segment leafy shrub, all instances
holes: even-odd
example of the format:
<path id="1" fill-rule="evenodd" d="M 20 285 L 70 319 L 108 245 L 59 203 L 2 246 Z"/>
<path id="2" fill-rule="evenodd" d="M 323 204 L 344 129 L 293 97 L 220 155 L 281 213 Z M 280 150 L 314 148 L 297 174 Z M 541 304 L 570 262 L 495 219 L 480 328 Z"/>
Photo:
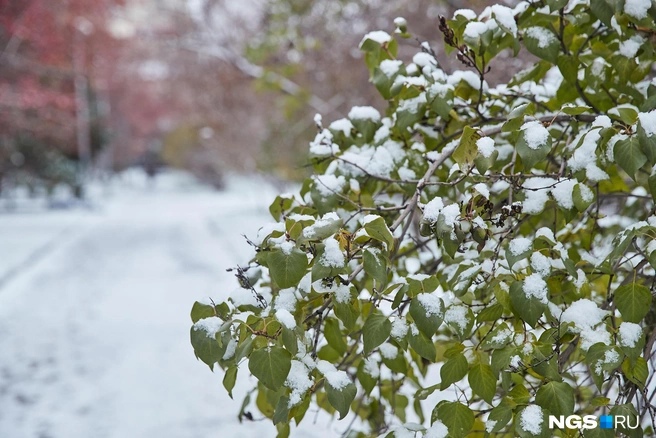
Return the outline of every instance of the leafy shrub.
<path id="1" fill-rule="evenodd" d="M 298 194 L 278 196 L 269 209 L 276 222 L 263 227 L 253 243 L 257 252 L 251 265 L 235 269 L 244 291 L 219 305 L 194 304 L 191 338 L 197 357 L 212 368 L 217 362 L 225 371 L 224 386 L 231 392 L 238 374 L 252 373 L 259 381 L 255 396 L 257 408 L 276 425 L 282 437 L 303 419 L 311 403 L 342 418 L 353 413 L 360 436 L 465 436 L 472 432 L 526 437 L 571 436 L 577 432 L 549 430 L 547 415 L 637 414 L 648 432 L 653 433 L 651 369 L 655 313 L 652 307 L 656 261 L 656 159 L 655 8 L 648 0 L 546 1 L 489 7 L 479 16 L 466 9 L 438 23 L 447 48 L 467 69 L 450 73 L 443 71 L 426 43 L 409 63 L 396 59 L 397 40 L 384 31 L 369 32 L 361 42 L 373 84 L 389 104 L 384 116 L 372 107 L 354 107 L 347 117 L 324 126 L 317 116 L 318 134 L 309 147 L 316 174 L 305 181 Z M 500 52 L 532 52 L 537 61 L 506 84 L 493 87 L 485 82 L 490 68 L 505 68 Z M 583 436 L 615 436 L 612 430 L 588 429 Z M 425 400 L 437 391 L 447 399 L 429 407 Z M 404 20 L 397 19 L 398 37 L 409 37 Z M 626 430 L 628 436 L 642 436 L 643 429 Z"/>

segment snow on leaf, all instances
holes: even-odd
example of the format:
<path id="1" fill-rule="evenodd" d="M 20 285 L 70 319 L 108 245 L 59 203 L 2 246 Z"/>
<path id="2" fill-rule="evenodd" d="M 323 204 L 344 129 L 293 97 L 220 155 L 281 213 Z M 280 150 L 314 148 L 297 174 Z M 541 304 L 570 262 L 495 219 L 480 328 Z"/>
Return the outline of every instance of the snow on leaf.
<path id="1" fill-rule="evenodd" d="M 533 436 L 537 436 L 541 435 L 544 421 L 544 415 L 542 410 L 539 406 L 535 405 L 529 405 L 521 411 L 521 413 L 519 416 L 519 424 L 522 431 L 527 432 Z"/>

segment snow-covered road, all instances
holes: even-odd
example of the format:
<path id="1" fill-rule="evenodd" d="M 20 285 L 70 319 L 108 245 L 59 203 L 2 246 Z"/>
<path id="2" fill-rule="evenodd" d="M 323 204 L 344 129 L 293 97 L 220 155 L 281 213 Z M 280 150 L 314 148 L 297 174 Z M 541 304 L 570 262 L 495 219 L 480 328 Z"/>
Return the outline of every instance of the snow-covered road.
<path id="1" fill-rule="evenodd" d="M 247 259 L 251 251 L 240 234 L 252 235 L 266 219 L 266 207 L 274 192 L 263 182 L 242 181 L 224 193 L 212 192 L 179 175 L 161 179 L 153 190 L 141 183 L 119 184 L 109 199 L 103 199 L 98 209 L 56 212 L 0 214 L 0 438 L 110 438 L 262 437 L 275 436 L 275 429 L 263 420 L 238 426 L 236 415 L 248 382 L 241 381 L 233 402 L 221 387 L 221 373 L 212 374 L 207 367 L 195 359 L 188 338 L 190 324 L 189 311 L 194 300 L 205 297 L 226 298 L 238 285 L 225 269 Z M 301 433 L 297 436 L 324 436 L 320 433 Z"/>

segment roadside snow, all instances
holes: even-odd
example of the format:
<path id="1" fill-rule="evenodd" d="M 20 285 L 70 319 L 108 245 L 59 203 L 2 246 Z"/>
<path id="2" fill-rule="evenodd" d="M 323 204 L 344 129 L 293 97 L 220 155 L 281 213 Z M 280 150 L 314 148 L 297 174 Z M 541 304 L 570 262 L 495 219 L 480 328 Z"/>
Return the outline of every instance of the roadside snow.
<path id="1" fill-rule="evenodd" d="M 159 176 L 151 189 L 144 181 L 115 184 L 94 210 L 49 211 L 21 213 L 0 213 L 0 245 L 3 274 L 15 266 L 21 267 L 0 285 L 0 437 L 97 438 L 190 438 L 216 436 L 217 430 L 229 437 L 275 436 L 276 428 L 264 420 L 238 424 L 237 415 L 245 393 L 256 382 L 241 365 L 232 401 L 221 385 L 222 371 L 211 372 L 202 362 L 196 360 L 188 336 L 192 324 L 188 314 L 195 299 L 205 301 L 208 296 L 219 302 L 234 292 L 243 293 L 232 275 L 224 270 L 248 259 L 252 250 L 240 234 L 254 238 L 259 226 L 268 220 L 266 210 L 276 191 L 258 177 L 231 179 L 225 192 L 217 192 L 199 185 L 185 176 L 177 174 Z M 316 423 L 308 421 L 293 433 L 300 437 L 316 436 L 317 426 L 328 436 L 339 436 L 341 426 L 320 415 Z M 279 302 L 279 308 L 293 307 L 293 296 Z M 246 409 L 258 420 L 261 416 L 253 404 Z M 38 250 L 51 241 L 46 251 Z M 300 392 L 305 381 L 297 384 Z"/>

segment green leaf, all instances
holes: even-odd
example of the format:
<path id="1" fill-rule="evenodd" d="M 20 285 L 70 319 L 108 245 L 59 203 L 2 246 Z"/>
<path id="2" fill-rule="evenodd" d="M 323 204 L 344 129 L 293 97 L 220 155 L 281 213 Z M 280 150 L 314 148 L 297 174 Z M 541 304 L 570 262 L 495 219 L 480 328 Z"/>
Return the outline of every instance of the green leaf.
<path id="1" fill-rule="evenodd" d="M 447 323 L 455 332 L 460 340 L 469 339 L 475 318 L 470 308 L 461 306 L 452 305 L 446 312 Z M 461 313 L 464 307 L 464 314 Z M 452 319 L 448 317 L 452 315 Z M 465 325 L 460 323 L 465 322 Z"/>
<path id="2" fill-rule="evenodd" d="M 478 52 L 484 50 L 487 46 L 486 42 L 491 40 L 492 33 L 491 29 L 487 28 L 483 32 L 482 34 L 478 34 L 470 35 L 466 32 L 463 36 L 464 42 L 470 47 Z"/>
<path id="3" fill-rule="evenodd" d="M 448 359 L 464 351 L 465 347 L 462 343 L 455 343 L 444 350 L 443 354 L 444 358 Z"/>
<path id="4" fill-rule="evenodd" d="M 621 351 L 634 361 L 641 355 L 645 345 L 645 338 L 644 334 L 641 329 L 641 332 L 633 347 L 630 347 L 625 345 L 621 345 L 623 342 L 619 342 Z"/>
<path id="5" fill-rule="evenodd" d="M 509 120 L 518 118 L 522 117 L 521 118 L 522 123 L 524 119 L 523 117 L 526 113 L 529 108 L 534 104 L 531 103 L 523 103 L 514 107 L 508 114 L 506 118 Z"/>
<path id="6" fill-rule="evenodd" d="M 525 46 L 529 52 L 540 58 L 556 64 L 558 55 L 560 48 L 560 44 L 556 36 L 548 28 L 536 26 L 527 29 L 524 34 L 524 40 Z"/>
<path id="7" fill-rule="evenodd" d="M 514 313 L 520 317 L 524 321 L 533 327 L 535 327 L 538 320 L 543 313 L 547 305 L 533 296 L 529 296 L 524 292 L 522 282 L 516 281 L 510 286 L 510 297 Z"/>
<path id="8" fill-rule="evenodd" d="M 405 130 L 413 126 L 418 122 L 421 121 L 425 114 L 426 108 L 426 104 L 422 104 L 417 106 L 417 108 L 412 110 L 401 110 L 397 111 L 396 115 L 397 117 L 395 126 L 403 130 Z"/>
<path id="9" fill-rule="evenodd" d="M 341 320 L 345 327 L 349 331 L 354 329 L 358 317 L 358 313 L 356 309 L 351 304 L 345 303 L 335 303 L 334 308 L 335 315 Z"/>
<path id="10" fill-rule="evenodd" d="M 356 375 L 366 393 L 369 394 L 373 389 L 376 385 L 378 379 L 372 376 L 364 370 L 364 365 L 365 363 L 363 359 L 359 365 L 357 370 Z"/>
<path id="11" fill-rule="evenodd" d="M 443 95 L 437 94 L 434 96 L 430 96 L 429 100 L 430 108 L 433 111 L 439 116 L 444 119 L 448 119 L 453 106 L 453 90 L 447 89 Z M 430 87 L 429 90 L 430 93 Z"/>
<path id="12" fill-rule="evenodd" d="M 522 125 L 524 122 L 524 118 L 522 117 L 518 117 L 516 118 L 511 118 L 503 124 L 502 129 L 503 132 L 513 132 L 519 130 Z"/>
<path id="13" fill-rule="evenodd" d="M 311 273 L 312 282 L 326 278 L 330 278 L 340 274 L 344 272 L 344 267 L 337 267 L 333 266 L 326 262 L 323 256 L 325 252 L 325 245 L 321 244 L 318 244 L 316 253 L 314 257 L 314 261 Z"/>
<path id="14" fill-rule="evenodd" d="M 408 286 L 408 291 L 407 291 L 410 296 L 415 296 L 421 293 L 429 293 L 435 291 L 439 286 L 439 280 L 433 275 L 429 276 L 418 277 L 408 276 L 406 279 Z"/>
<path id="15" fill-rule="evenodd" d="M 566 106 L 561 109 L 561 110 L 564 114 L 573 115 L 579 115 L 592 110 L 591 107 L 587 106 L 575 106 L 571 105 L 573 106 Z"/>
<path id="16" fill-rule="evenodd" d="M 324 185 L 319 181 L 310 179 L 312 182 L 310 192 L 310 196 L 314 205 L 313 205 L 319 214 L 323 215 L 334 210 L 338 203 L 338 198 L 342 191 L 341 189 L 329 190 L 328 194 L 324 193 L 326 189 Z M 374 128 L 376 127 L 372 127 L 372 136 Z"/>
<path id="17" fill-rule="evenodd" d="M 451 235 L 451 231 L 449 231 L 442 234 L 436 233 L 439 240 L 440 240 L 445 252 L 452 258 L 454 258 L 457 251 L 458 251 L 460 245 L 460 241 L 456 236 L 455 240 Z M 437 223 L 439 227 L 440 222 L 444 223 L 444 218 L 441 213 Z"/>
<path id="18" fill-rule="evenodd" d="M 546 142 L 535 148 L 530 147 L 526 137 L 528 130 L 523 130 L 519 137 L 516 147 L 517 152 L 521 158 L 525 169 L 527 170 L 531 169 L 534 165 L 544 160 L 551 150 L 552 144 L 552 140 L 551 135 L 547 136 Z"/>
<path id="19" fill-rule="evenodd" d="M 622 353 L 615 347 L 608 346 L 602 343 L 596 343 L 588 349 L 588 352 L 585 358 L 586 363 L 589 367 L 593 381 L 600 390 L 604 380 L 604 371 L 610 372 L 619 367 L 622 360 Z M 606 361 L 610 358 L 617 358 L 615 360 Z"/>
<path id="20" fill-rule="evenodd" d="M 416 335 L 411 335 L 409 340 L 410 346 L 413 350 L 417 352 L 420 356 L 427 360 L 431 362 L 435 361 L 437 353 L 434 343 L 422 333 L 420 332 Z"/>
<path id="21" fill-rule="evenodd" d="M 604 344 L 600 343 L 596 343 L 590 347 L 586 356 L 585 357 L 586 362 L 589 367 L 592 379 L 596 386 L 600 391 L 604 380 L 603 368 L 596 366 L 599 362 L 603 363 L 604 356 L 607 348 Z"/>
<path id="22" fill-rule="evenodd" d="M 446 361 L 442 366 L 440 370 L 440 376 L 441 380 L 440 385 L 440 390 L 445 390 L 452 384 L 464 378 L 469 368 L 468 362 L 466 358 L 461 352 Z"/>
<path id="23" fill-rule="evenodd" d="M 344 418 L 348 413 L 350 409 L 350 406 L 356 396 L 357 390 L 355 384 L 350 383 L 343 388 L 339 389 L 332 387 L 329 382 L 326 385 L 326 391 L 329 403 L 340 413 L 340 420 Z"/>
<path id="24" fill-rule="evenodd" d="M 274 412 L 272 420 L 274 425 L 278 425 L 280 423 L 285 423 L 288 421 L 289 411 L 289 398 L 286 396 L 281 396 L 279 399 Z"/>
<path id="25" fill-rule="evenodd" d="M 230 308 L 226 302 L 223 302 L 213 307 L 216 313 L 216 316 L 220 317 L 220 318 L 225 320 L 229 319 L 229 316 L 231 312 Z M 257 276 L 261 275 L 261 270 L 258 270 L 258 274 L 253 276 L 255 277 L 259 277 Z M 251 278 L 251 284 L 256 284 L 254 283 L 258 280 L 257 279 L 253 281 Z"/>
<path id="26" fill-rule="evenodd" d="M 574 414 L 575 400 L 575 395 L 573 389 L 569 384 L 562 382 L 554 382 L 553 381 L 545 384 L 537 390 L 535 402 L 540 406 L 548 410 L 551 414 L 567 416 Z"/>
<path id="27" fill-rule="evenodd" d="M 520 404 L 527 404 L 531 398 L 531 394 L 528 389 L 524 385 L 520 384 L 515 386 L 508 394 L 508 395 L 515 403 Z"/>
<path id="28" fill-rule="evenodd" d="M 409 401 L 408 397 L 399 393 L 397 393 L 392 396 L 386 397 L 392 403 L 392 407 L 394 415 L 402 422 L 406 422 L 406 409 L 409 405 Z M 404 427 L 408 430 L 423 430 L 424 428 L 420 425 L 414 425 L 405 423 Z"/>
<path id="29" fill-rule="evenodd" d="M 557 61 L 557 65 L 566 82 L 573 86 L 577 84 L 579 62 L 578 58 L 572 56 L 560 55 Z"/>
<path id="30" fill-rule="evenodd" d="M 278 433 L 277 432 L 276 438 L 289 438 L 290 432 L 290 426 L 289 422 L 281 422 L 277 424 L 276 425 L 276 429 Z"/>
<path id="31" fill-rule="evenodd" d="M 615 292 L 614 301 L 617 308 L 621 314 L 624 321 L 639 323 L 646 315 L 649 311 L 652 301 L 652 297 L 648 288 L 637 283 L 631 283 L 619 287 Z"/>
<path id="32" fill-rule="evenodd" d="M 346 352 L 347 346 L 345 339 L 339 327 L 338 319 L 332 318 L 328 318 L 325 323 L 324 330 L 324 335 L 328 344 L 338 352 L 338 353 L 343 354 Z"/>
<path id="33" fill-rule="evenodd" d="M 609 28 L 611 27 L 611 20 L 614 14 L 614 10 L 608 3 L 606 0 L 598 0 L 590 2 L 590 8 L 595 17 L 603 23 Z"/>
<path id="34" fill-rule="evenodd" d="M 437 390 L 440 389 L 440 385 L 436 384 L 428 387 L 417 390 L 414 397 L 418 400 L 424 400 L 431 395 Z"/>
<path id="35" fill-rule="evenodd" d="M 402 374 L 406 374 L 408 369 L 408 365 L 402 352 L 397 350 L 397 354 L 393 358 L 389 359 L 383 356 L 382 361 L 391 371 Z"/>
<path id="36" fill-rule="evenodd" d="M 235 352 L 234 362 L 239 362 L 244 358 L 249 356 L 253 348 L 254 344 L 254 339 L 249 336 L 244 341 L 240 342 Z"/>
<path id="37" fill-rule="evenodd" d="M 656 164 L 656 135 L 648 136 L 640 120 L 638 123 L 638 139 L 640 144 L 641 150 L 647 158 L 649 163 L 652 165 Z"/>
<path id="38" fill-rule="evenodd" d="M 363 253 L 363 264 L 365 273 L 375 280 L 377 283 L 376 285 L 378 290 L 382 290 L 385 286 L 387 282 L 387 260 L 379 249 L 366 248 Z"/>
<path id="39" fill-rule="evenodd" d="M 501 430 L 512 420 L 513 410 L 515 403 L 508 399 L 509 398 L 504 398 L 498 405 L 491 410 L 487 421 L 494 421 L 495 423 L 494 427 L 492 428 L 491 433 L 498 432 Z"/>
<path id="40" fill-rule="evenodd" d="M 434 409 L 431 418 L 431 423 L 438 419 L 446 426 L 449 432 L 449 437 L 454 438 L 464 438 L 473 428 L 475 419 L 474 414 L 468 406 L 458 402 L 452 402 L 442 401 Z"/>
<path id="41" fill-rule="evenodd" d="M 532 247 L 530 246 L 523 252 L 518 254 L 514 254 L 511 250 L 510 244 L 506 249 L 505 253 L 506 259 L 508 263 L 508 266 L 511 270 L 515 263 L 523 259 L 528 257 L 532 252 Z"/>
<path id="42" fill-rule="evenodd" d="M 551 12 L 555 11 L 560 9 L 566 6 L 568 2 L 568 0 L 548 0 L 547 3 L 549 6 Z"/>
<path id="43" fill-rule="evenodd" d="M 484 308 L 477 315 L 477 322 L 484 322 L 495 321 L 500 318 L 503 314 L 503 305 L 496 303 L 495 304 L 489 305 Z"/>
<path id="44" fill-rule="evenodd" d="M 391 97 L 390 89 L 393 83 L 393 79 L 397 74 L 395 73 L 391 78 L 386 75 L 379 67 L 375 67 L 373 71 L 372 77 L 372 81 L 378 90 L 381 95 L 384 99 L 390 99 Z"/>
<path id="45" fill-rule="evenodd" d="M 289 352 L 280 347 L 266 347 L 252 352 L 249 359 L 249 371 L 263 384 L 275 392 L 282 387 L 288 375 L 291 368 L 291 356 Z"/>
<path id="46" fill-rule="evenodd" d="M 461 166 L 472 163 L 478 154 L 478 150 L 476 142 L 481 137 L 480 134 L 470 127 L 466 125 L 461 136 L 459 144 L 454 151 L 452 155 L 453 159 Z"/>
<path id="47" fill-rule="evenodd" d="M 282 338 L 284 347 L 294 356 L 298 351 L 298 337 L 295 330 L 286 328 L 287 327 L 282 326 Z"/>
<path id="48" fill-rule="evenodd" d="M 637 136 L 633 136 L 617 142 L 614 147 L 614 156 L 617 163 L 631 178 L 635 180 L 637 171 L 647 162 L 647 158 L 641 150 L 639 141 Z"/>
<path id="49" fill-rule="evenodd" d="M 193 306 L 191 312 L 191 318 L 194 324 L 201 319 L 216 316 L 216 313 L 213 306 L 196 301 Z"/>
<path id="50" fill-rule="evenodd" d="M 608 112 L 608 114 L 616 116 L 624 123 L 628 125 L 632 125 L 636 123 L 638 119 L 638 111 L 633 108 L 625 106 L 617 106 L 619 107 L 611 108 Z"/>
<path id="51" fill-rule="evenodd" d="M 314 219 L 299 220 L 295 220 L 288 217 L 285 220 L 285 228 L 291 239 L 298 240 L 305 240 L 303 234 L 303 230 L 314 223 Z"/>
<path id="52" fill-rule="evenodd" d="M 378 217 L 378 218 L 366 223 L 364 227 L 366 232 L 369 236 L 386 244 L 389 251 L 391 251 L 394 246 L 394 238 L 392 234 L 387 225 L 382 217 Z"/>
<path id="53" fill-rule="evenodd" d="M 338 352 L 329 345 L 325 345 L 320 348 L 317 354 L 318 359 L 323 360 L 334 363 L 340 360 L 341 356 Z"/>
<path id="54" fill-rule="evenodd" d="M 209 337 L 204 329 L 199 329 L 192 326 L 190 334 L 191 341 L 196 357 L 213 369 L 213 365 L 221 359 L 224 353 L 225 349 L 215 337 Z"/>
<path id="55" fill-rule="evenodd" d="M 498 349 L 504 347 L 513 339 L 512 332 L 506 323 L 502 323 L 498 326 L 488 334 L 487 334 L 485 339 L 481 345 L 484 350 Z"/>
<path id="56" fill-rule="evenodd" d="M 272 251 L 268 257 L 268 265 L 271 277 L 276 284 L 282 289 L 298 285 L 298 284 L 305 274 L 308 266 L 308 260 L 306 254 L 297 248 L 293 248 L 289 254 L 285 254 L 283 251 L 279 250 Z"/>
<path id="57" fill-rule="evenodd" d="M 228 393 L 231 399 L 233 398 L 232 391 L 235 385 L 238 371 L 238 366 L 230 366 L 226 371 L 222 382 L 224 387 Z"/>
<path id="58" fill-rule="evenodd" d="M 591 402 L 591 406 L 596 407 L 606 406 L 610 404 L 611 400 L 609 398 L 605 397 L 594 397 Z"/>
<path id="59" fill-rule="evenodd" d="M 490 366 L 480 362 L 473 365 L 469 372 L 468 380 L 474 394 L 478 395 L 485 401 L 490 404 L 496 392 L 497 385 L 495 376 Z"/>
<path id="60" fill-rule="evenodd" d="M 444 304 L 442 300 L 431 295 L 430 296 L 437 306 L 436 310 L 431 308 L 431 313 L 429 314 L 426 308 L 420 301 L 420 297 L 428 297 L 428 294 L 421 294 L 411 300 L 409 312 L 413 318 L 418 329 L 430 339 L 437 331 L 443 320 L 444 310 Z"/>
<path id="61" fill-rule="evenodd" d="M 363 329 L 364 354 L 368 354 L 388 339 L 391 332 L 392 324 L 386 316 L 378 313 L 372 313 L 365 322 Z"/>
<path id="62" fill-rule="evenodd" d="M 287 211 L 292 205 L 294 201 L 292 197 L 284 196 L 277 196 L 270 206 L 269 211 L 272 217 L 277 221 L 279 221 L 281 217 L 283 211 Z"/>
<path id="63" fill-rule="evenodd" d="M 629 380 L 637 385 L 642 389 L 644 389 L 649 373 L 647 363 L 644 358 L 639 357 L 634 361 L 627 357 L 622 364 L 622 371 Z"/>
<path id="64" fill-rule="evenodd" d="M 271 418 L 273 417 L 275 411 L 275 407 L 274 403 L 278 403 L 278 398 L 275 397 L 276 393 L 267 389 L 267 388 L 260 384 L 257 387 L 257 395 L 255 403 L 256 406 L 266 417 Z"/>
<path id="65" fill-rule="evenodd" d="M 533 356 L 529 366 L 536 372 L 544 377 L 554 381 L 562 382 L 562 375 L 558 368 L 557 357 L 552 352 L 551 345 L 543 346 L 543 351 L 538 348 L 534 349 Z"/>
<path id="66" fill-rule="evenodd" d="M 338 232 L 343 225 L 343 221 L 341 218 L 335 219 L 329 216 L 319 221 L 313 223 L 309 235 L 300 234 L 299 239 L 301 242 L 306 241 L 322 241 Z M 311 222 L 309 221 L 292 221 L 292 219 L 288 218 L 285 223 L 293 222 L 296 224 L 302 224 L 305 230 L 306 224 Z M 292 234 L 290 230 L 290 235 L 295 238 Z"/>
<path id="67" fill-rule="evenodd" d="M 474 160 L 474 164 L 476 168 L 481 175 L 484 175 L 489 168 L 494 164 L 498 157 L 498 150 L 495 149 L 489 157 L 485 157 L 479 154 Z"/>
<path id="68" fill-rule="evenodd" d="M 612 245 L 612 249 L 606 260 L 611 264 L 613 264 L 624 255 L 632 241 L 632 240 L 635 235 L 635 229 L 630 229 L 632 230 L 620 232 L 613 240 Z"/>
<path id="69" fill-rule="evenodd" d="M 582 196 L 582 192 L 588 193 L 592 193 L 591 190 L 583 188 L 580 182 L 574 186 L 572 195 L 574 203 L 574 205 L 578 211 L 583 212 L 594 202 L 594 195 L 590 198 Z"/>
<path id="70" fill-rule="evenodd" d="M 301 422 L 310 406 L 311 401 L 311 397 L 304 397 L 301 402 L 292 408 L 291 407 L 290 413 L 291 417 L 295 420 L 298 425 Z"/>
<path id="71" fill-rule="evenodd" d="M 508 84 L 509 88 L 510 87 L 529 81 L 533 81 L 537 83 L 541 80 L 552 67 L 552 65 L 549 61 L 540 60 L 531 68 L 523 70 L 515 75 Z"/>
<path id="72" fill-rule="evenodd" d="M 405 298 L 407 290 L 408 290 L 408 285 L 402 285 L 398 290 L 396 294 L 392 303 L 392 309 L 396 310 L 401 304 L 402 300 Z M 396 287 L 399 285 L 395 285 L 391 288 L 386 289 L 386 295 L 388 291 L 391 292 L 396 289 Z"/>
<path id="73" fill-rule="evenodd" d="M 373 39 L 367 38 L 366 38 L 361 42 L 360 46 L 360 50 L 364 52 L 374 52 L 380 50 L 381 44 Z"/>

